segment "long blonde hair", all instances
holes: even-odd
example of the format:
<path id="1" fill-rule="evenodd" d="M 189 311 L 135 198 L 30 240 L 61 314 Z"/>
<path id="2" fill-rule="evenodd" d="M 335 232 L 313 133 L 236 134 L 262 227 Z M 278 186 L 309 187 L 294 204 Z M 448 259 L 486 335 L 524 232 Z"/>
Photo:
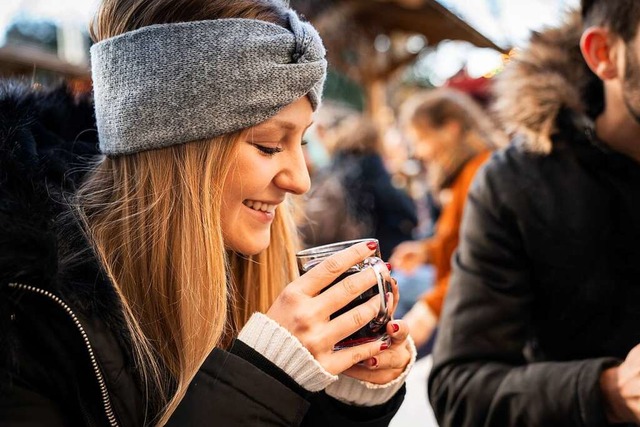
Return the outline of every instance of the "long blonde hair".
<path id="1" fill-rule="evenodd" d="M 254 311 L 266 311 L 284 285 L 297 275 L 294 253 L 298 245 L 294 224 L 287 209 L 278 209 L 271 230 L 273 237 L 269 248 L 259 255 L 246 257 L 226 252 L 220 223 L 223 186 L 238 143 L 244 133 L 238 133 L 112 158 L 103 158 L 78 193 L 78 212 L 95 251 L 121 299 L 139 372 L 150 406 L 147 415 L 160 425 L 165 423 L 178 405 L 194 375 L 214 346 L 226 346 Z M 266 1 L 140 0 L 107 0 L 102 5 L 95 20 L 92 35 L 96 41 L 154 23 L 237 17 L 257 18 L 284 25 L 281 7 Z"/>

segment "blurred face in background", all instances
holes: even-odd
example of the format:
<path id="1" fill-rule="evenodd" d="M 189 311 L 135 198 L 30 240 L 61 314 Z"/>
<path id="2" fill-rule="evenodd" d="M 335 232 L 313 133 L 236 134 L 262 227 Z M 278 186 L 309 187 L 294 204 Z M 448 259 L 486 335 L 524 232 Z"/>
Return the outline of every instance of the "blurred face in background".
<path id="1" fill-rule="evenodd" d="M 415 157 L 421 161 L 426 165 L 433 162 L 440 163 L 446 158 L 449 151 L 455 149 L 461 137 L 461 131 L 460 124 L 455 121 L 451 120 L 438 127 L 432 126 L 431 124 L 424 121 L 419 124 L 410 124 L 406 132 L 413 143 L 415 152 Z"/>

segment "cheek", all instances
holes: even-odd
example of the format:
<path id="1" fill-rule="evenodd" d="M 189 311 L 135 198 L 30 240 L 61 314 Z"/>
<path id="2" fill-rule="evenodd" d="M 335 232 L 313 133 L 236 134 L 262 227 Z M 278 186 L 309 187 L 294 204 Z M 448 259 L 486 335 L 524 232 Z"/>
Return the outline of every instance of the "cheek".
<path id="1" fill-rule="evenodd" d="M 243 185 L 241 177 L 237 170 L 231 169 L 225 180 L 222 191 L 221 207 L 220 208 L 221 224 L 223 235 L 228 236 L 228 232 L 232 230 L 242 204 L 242 191 Z"/>

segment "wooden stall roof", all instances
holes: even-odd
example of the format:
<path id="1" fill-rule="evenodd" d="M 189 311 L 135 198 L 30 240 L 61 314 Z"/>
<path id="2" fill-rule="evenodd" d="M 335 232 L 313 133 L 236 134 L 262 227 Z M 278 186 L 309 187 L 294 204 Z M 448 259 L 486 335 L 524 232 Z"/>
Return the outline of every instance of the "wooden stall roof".
<path id="1" fill-rule="evenodd" d="M 70 64 L 62 60 L 56 55 L 31 46 L 18 46 L 8 45 L 0 48 L 0 73 L 5 74 L 17 74 L 28 75 L 34 72 L 34 70 L 43 70 L 52 72 L 66 78 L 90 79 L 90 71 L 88 66 L 81 66 Z"/>
<path id="2" fill-rule="evenodd" d="M 428 40 L 429 44 L 434 45 L 446 39 L 467 41 L 478 47 L 492 48 L 500 51 L 504 50 L 452 12 L 435 0 L 356 0 L 359 2 L 368 5 L 361 15 L 363 19 L 378 21 L 383 27 L 391 29 L 400 29 L 423 34 Z"/>
<path id="3" fill-rule="evenodd" d="M 292 6 L 302 12 L 312 21 L 317 18 L 332 7 L 349 6 L 358 25 L 374 24 L 388 32 L 397 31 L 415 32 L 424 35 L 430 45 L 434 45 L 444 40 L 458 40 L 467 41 L 479 47 L 485 47 L 504 52 L 508 47 L 499 46 L 441 4 L 435 0 L 292 0 Z"/>

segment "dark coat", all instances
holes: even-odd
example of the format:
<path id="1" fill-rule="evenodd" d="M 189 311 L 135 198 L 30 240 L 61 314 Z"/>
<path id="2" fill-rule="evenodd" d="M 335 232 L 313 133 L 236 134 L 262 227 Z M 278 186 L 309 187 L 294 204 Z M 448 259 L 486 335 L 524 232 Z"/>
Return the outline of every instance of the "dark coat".
<path id="1" fill-rule="evenodd" d="M 338 152 L 329 171 L 340 179 L 345 189 L 349 208 L 352 215 L 358 218 L 365 226 L 364 235 L 359 237 L 373 237 L 379 240 L 381 252 L 383 259 L 387 259 L 398 244 L 404 241 L 412 239 L 412 232 L 417 224 L 417 214 L 414 202 L 406 193 L 392 185 L 391 177 L 385 166 L 381 157 L 377 154 L 368 154 L 344 152 Z"/>
<path id="2" fill-rule="evenodd" d="M 460 246 L 454 258 L 453 276 L 439 331 L 429 383 L 429 397 L 441 427 L 507 426 L 607 426 L 598 380 L 603 369 L 620 362 L 640 340 L 640 164 L 609 149 L 595 138 L 592 119 L 602 107 L 602 90 L 581 61 L 577 45 L 581 29 L 575 25 L 535 37 L 529 50 L 520 54 L 497 87 L 503 116 L 520 135 L 509 148 L 496 153 L 477 177 L 465 207 Z"/>
<path id="3" fill-rule="evenodd" d="M 130 342 L 119 302 L 113 287 L 102 271 L 67 204 L 98 152 L 92 106 L 89 99 L 75 99 L 65 88 L 49 91 L 3 82 L 0 86 L 0 426 L 41 425 L 141 426 L 151 421 L 144 419 L 146 401 L 133 361 Z M 356 408 L 342 404 L 323 393 L 311 394 L 302 389 L 277 367 L 240 341 L 234 341 L 228 350 L 215 349 L 204 362 L 169 425 L 184 426 L 331 425 L 386 426 L 402 401 L 404 389 L 386 404 L 369 408 Z"/>

